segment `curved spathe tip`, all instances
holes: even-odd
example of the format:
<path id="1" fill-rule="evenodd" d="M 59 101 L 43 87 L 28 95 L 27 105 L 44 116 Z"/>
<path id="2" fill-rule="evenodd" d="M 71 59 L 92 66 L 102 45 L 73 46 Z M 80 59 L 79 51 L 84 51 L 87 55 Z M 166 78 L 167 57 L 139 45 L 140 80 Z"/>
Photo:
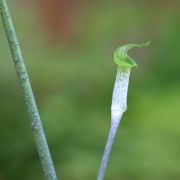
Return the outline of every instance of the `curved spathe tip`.
<path id="1" fill-rule="evenodd" d="M 129 68 L 136 67 L 137 65 L 135 61 L 129 56 L 128 55 L 128 50 L 132 49 L 130 48 L 138 47 L 136 48 L 144 47 L 148 46 L 150 43 L 150 41 L 147 42 L 142 44 L 127 44 L 119 47 L 115 50 L 114 57 L 114 63 L 118 65 L 118 67 L 123 68 Z"/>

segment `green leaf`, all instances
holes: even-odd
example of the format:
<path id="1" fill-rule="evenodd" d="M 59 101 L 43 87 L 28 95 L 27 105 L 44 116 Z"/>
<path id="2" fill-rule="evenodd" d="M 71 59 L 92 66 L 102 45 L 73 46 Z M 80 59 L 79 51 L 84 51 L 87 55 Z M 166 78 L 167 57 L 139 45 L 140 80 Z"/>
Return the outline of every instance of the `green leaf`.
<path id="1" fill-rule="evenodd" d="M 150 43 L 150 41 L 147 42 L 143 44 L 127 44 L 119 47 L 115 50 L 114 57 L 114 63 L 118 65 L 118 67 L 123 68 L 129 68 L 136 67 L 137 65 L 135 61 L 130 57 L 129 57 L 127 53 L 129 49 L 130 50 L 131 48 L 138 47 L 145 47 L 149 45 Z"/>

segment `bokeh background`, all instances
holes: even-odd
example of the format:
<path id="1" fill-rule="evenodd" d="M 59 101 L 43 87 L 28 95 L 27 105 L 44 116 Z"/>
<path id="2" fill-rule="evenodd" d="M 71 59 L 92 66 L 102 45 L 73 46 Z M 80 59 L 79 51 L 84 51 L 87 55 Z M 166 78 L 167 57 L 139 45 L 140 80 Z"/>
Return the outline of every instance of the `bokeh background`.
<path id="1" fill-rule="evenodd" d="M 110 114 L 111 96 L 117 67 L 113 63 L 113 52 L 117 46 L 128 43 L 142 43 L 152 39 L 152 44 L 148 48 L 131 50 L 130 55 L 136 59 L 139 67 L 133 70 L 130 82 L 128 101 L 128 110 L 123 117 L 110 159 L 105 179 L 110 180 L 176 180 L 180 179 L 180 65 L 180 1 L 154 0 L 122 0 L 102 1 L 88 0 L 31 0 L 8 0 L 9 5 L 30 77 L 32 85 L 44 126 L 49 145 L 59 178 L 66 180 L 92 180 L 96 178 L 110 125 Z M 43 180 L 40 164 L 34 143 L 27 114 L 24 105 L 16 74 L 4 32 L 2 22 L 0 22 L 0 180 Z"/>

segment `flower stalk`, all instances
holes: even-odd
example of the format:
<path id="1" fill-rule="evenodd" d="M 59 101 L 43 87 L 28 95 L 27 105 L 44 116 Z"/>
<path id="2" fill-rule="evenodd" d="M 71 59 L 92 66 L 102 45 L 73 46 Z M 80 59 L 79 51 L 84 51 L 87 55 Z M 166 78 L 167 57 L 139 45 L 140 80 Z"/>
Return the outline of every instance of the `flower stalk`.
<path id="1" fill-rule="evenodd" d="M 134 47 L 143 47 L 149 45 L 150 42 L 146 42 L 148 43 L 138 45 L 136 44 L 128 44 L 120 47 L 115 51 L 114 56 L 114 63 L 118 65 L 115 83 L 114 86 L 112 98 L 111 113 L 111 124 L 109 133 L 106 145 L 103 156 L 98 175 L 97 180 L 103 180 L 111 151 L 117 131 L 124 112 L 127 110 L 127 97 L 128 91 L 129 79 L 132 66 L 133 67 L 137 66 L 137 65 L 134 60 L 130 57 L 127 55 L 128 50 Z"/>
<path id="2" fill-rule="evenodd" d="M 15 68 L 17 72 L 19 83 L 21 87 L 25 103 L 29 117 L 32 129 L 33 134 L 40 159 L 45 180 L 57 180 L 57 179 L 52 159 L 49 150 L 44 131 L 39 114 L 34 97 L 31 86 L 27 71 L 25 65 L 22 55 L 18 40 L 16 36 L 15 30 L 12 21 L 11 16 L 9 12 L 6 0 L 0 0 L 0 12 L 8 41 L 15 67 Z"/>

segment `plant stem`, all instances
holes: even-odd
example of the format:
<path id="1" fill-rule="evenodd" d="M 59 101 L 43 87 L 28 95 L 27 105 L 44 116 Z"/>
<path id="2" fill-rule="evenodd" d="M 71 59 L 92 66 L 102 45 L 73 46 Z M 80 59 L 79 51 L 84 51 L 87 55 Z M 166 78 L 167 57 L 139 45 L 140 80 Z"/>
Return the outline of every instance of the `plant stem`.
<path id="1" fill-rule="evenodd" d="M 32 130 L 39 155 L 45 179 L 48 180 L 57 180 L 57 179 L 54 167 L 49 150 L 44 132 L 40 118 L 39 114 L 34 97 L 26 68 L 24 62 L 19 44 L 16 35 L 15 31 L 10 14 L 8 8 L 6 1 L 7 0 L 0 0 L 0 11 L 2 18 L 2 19 L 6 33 L 10 48 L 12 56 L 17 73 L 20 85 L 21 86 L 24 99 L 29 117 L 32 128 Z"/>
<path id="2" fill-rule="evenodd" d="M 127 96 L 129 80 L 130 73 L 130 69 L 125 68 L 118 68 L 114 87 L 113 92 L 111 110 L 111 125 L 108 138 L 107 141 L 103 156 L 99 171 L 98 175 L 97 180 L 103 180 L 104 178 L 105 173 L 109 158 L 112 148 L 118 127 L 123 114 L 126 111 L 127 107 Z"/>
<path id="3" fill-rule="evenodd" d="M 109 158 L 112 148 L 116 134 L 116 133 L 118 129 L 118 124 L 112 124 L 110 128 L 110 129 L 106 145 L 103 156 L 101 164 L 99 171 L 99 172 L 97 180 L 103 180 L 104 178 L 105 173 Z"/>
<path id="4" fill-rule="evenodd" d="M 144 47 L 149 45 L 150 41 L 143 44 L 127 44 L 119 47 L 115 50 L 114 57 L 114 63 L 118 65 L 117 73 L 112 97 L 111 114 L 111 126 L 107 142 L 102 160 L 98 175 L 97 180 L 103 180 L 111 150 L 118 127 L 123 114 L 127 109 L 127 95 L 128 91 L 129 79 L 132 66 L 133 67 L 137 66 L 137 65 L 134 60 L 130 57 L 129 57 L 127 53 L 131 48 L 136 47 Z"/>

